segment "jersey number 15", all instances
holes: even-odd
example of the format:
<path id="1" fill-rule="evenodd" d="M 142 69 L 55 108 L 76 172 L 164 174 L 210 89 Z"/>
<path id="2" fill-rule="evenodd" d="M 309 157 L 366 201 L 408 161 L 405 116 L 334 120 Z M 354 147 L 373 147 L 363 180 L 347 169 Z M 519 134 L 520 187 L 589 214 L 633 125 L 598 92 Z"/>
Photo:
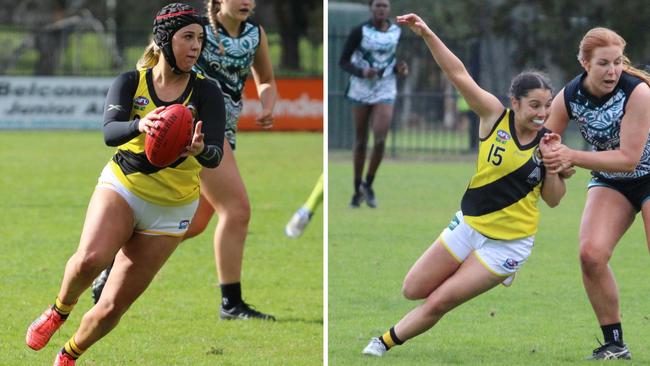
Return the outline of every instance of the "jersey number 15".
<path id="1" fill-rule="evenodd" d="M 493 165 L 497 166 L 501 164 L 503 158 L 504 157 L 500 154 L 505 151 L 505 148 L 492 144 L 490 150 L 488 154 L 487 161 L 492 163 Z"/>

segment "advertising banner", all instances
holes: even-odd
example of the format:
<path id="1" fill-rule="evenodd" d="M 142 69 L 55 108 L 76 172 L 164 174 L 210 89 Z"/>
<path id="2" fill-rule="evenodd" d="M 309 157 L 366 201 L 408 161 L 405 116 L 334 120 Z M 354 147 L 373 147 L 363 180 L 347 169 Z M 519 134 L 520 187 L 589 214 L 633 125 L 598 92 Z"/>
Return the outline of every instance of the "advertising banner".
<path id="1" fill-rule="evenodd" d="M 91 77 L 20 77 L 0 76 L 0 129 L 101 129 L 102 118 L 106 93 L 115 78 Z M 277 79 L 279 97 L 274 112 L 274 130 L 288 131 L 295 130 L 322 131 L 323 125 L 323 82 L 319 79 Z M 261 108 L 254 82 L 248 79 L 244 95 L 244 106 L 239 126 L 239 130 L 261 130 L 254 121 Z"/>

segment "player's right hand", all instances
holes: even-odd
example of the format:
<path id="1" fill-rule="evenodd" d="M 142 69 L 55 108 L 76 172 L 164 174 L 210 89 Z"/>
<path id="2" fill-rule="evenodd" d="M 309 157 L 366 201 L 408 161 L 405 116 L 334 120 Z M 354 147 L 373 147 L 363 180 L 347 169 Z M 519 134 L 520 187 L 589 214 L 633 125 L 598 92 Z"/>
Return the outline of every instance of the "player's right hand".
<path id="1" fill-rule="evenodd" d="M 368 78 L 370 79 L 374 78 L 378 76 L 378 70 L 374 68 L 364 68 L 363 70 L 363 74 L 364 78 Z"/>
<path id="2" fill-rule="evenodd" d="M 153 129 L 157 128 L 156 122 L 162 118 L 159 114 L 161 112 L 167 107 L 165 106 L 161 106 L 150 112 L 141 119 L 138 124 L 138 128 L 141 133 L 143 132 L 147 134 L 152 135 L 153 133 Z"/>

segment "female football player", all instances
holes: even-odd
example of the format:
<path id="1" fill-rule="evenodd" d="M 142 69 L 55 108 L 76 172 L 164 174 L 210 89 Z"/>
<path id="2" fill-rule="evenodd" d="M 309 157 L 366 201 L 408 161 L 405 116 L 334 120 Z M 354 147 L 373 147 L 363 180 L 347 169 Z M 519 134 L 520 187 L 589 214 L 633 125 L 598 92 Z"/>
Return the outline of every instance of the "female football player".
<path id="1" fill-rule="evenodd" d="M 461 201 L 461 210 L 454 217 L 451 223 L 415 263 L 404 280 L 403 293 L 407 299 L 425 301 L 403 317 L 397 324 L 384 334 L 372 339 L 363 351 L 365 355 L 382 356 L 388 350 L 430 329 L 448 312 L 457 306 L 501 284 L 510 285 L 515 274 L 526 261 L 531 252 L 537 230 L 539 213 L 537 205 L 540 196 L 551 207 L 556 206 L 565 193 L 564 181 L 558 174 L 547 171 L 542 164 L 540 153 L 559 141 L 559 135 L 540 143 L 547 130 L 542 126 L 548 115 L 552 97 L 550 85 L 544 76 L 536 72 L 523 72 L 512 80 L 510 91 L 511 108 L 507 108 L 494 96 L 477 85 L 461 62 L 446 46 L 418 15 L 410 14 L 397 17 L 397 23 L 408 26 L 415 34 L 423 38 L 436 62 L 480 119 L 479 132 L 480 142 L 476 170 Z"/>
<path id="2" fill-rule="evenodd" d="M 56 356 L 54 366 L 71 366 L 90 347 L 113 329 L 130 306 L 145 290 L 159 270 L 181 241 L 196 210 L 199 198 L 199 171 L 204 167 L 209 169 L 217 167 L 222 159 L 225 124 L 225 111 L 221 93 L 217 86 L 192 71 L 204 44 L 204 27 L 202 17 L 189 5 L 174 3 L 159 10 L 154 22 L 154 43 L 148 47 L 139 63 L 143 68 L 120 75 L 111 86 L 107 96 L 103 128 L 106 145 L 118 147 L 114 156 L 102 171 L 89 205 L 78 249 L 67 262 L 62 283 L 54 304 L 29 326 L 26 336 L 26 345 L 35 350 L 42 349 L 67 318 L 84 290 L 88 288 L 95 277 L 114 259 L 113 267 L 100 300 L 83 317 L 77 330 Z M 153 132 L 160 117 L 158 113 L 166 106 L 179 103 L 193 106 L 197 112 L 197 120 L 191 144 L 181 158 L 166 168 L 155 167 L 148 161 L 144 152 L 145 134 Z"/>
<path id="3" fill-rule="evenodd" d="M 402 29 L 389 21 L 390 0 L 369 0 L 371 19 L 352 30 L 346 42 L 339 63 L 342 68 L 350 74 L 349 85 L 346 95 L 354 104 L 352 108 L 355 132 L 355 140 L 353 157 L 354 177 L 353 183 L 354 189 L 350 207 L 358 208 L 364 199 L 369 207 L 374 208 L 378 205 L 372 186 L 379 166 L 383 158 L 386 138 L 391 123 L 396 95 L 396 75 L 408 75 L 408 67 L 406 62 L 396 62 L 396 51 Z M 372 125 L 374 143 L 364 183 L 362 177 L 365 163 L 369 130 L 369 125 Z"/>
<path id="4" fill-rule="evenodd" d="M 269 54 L 267 37 L 262 27 L 248 19 L 255 7 L 255 0 L 208 0 L 206 4 L 210 27 L 206 27 L 206 44 L 196 66 L 199 72 L 217 83 L 222 91 L 226 110 L 226 140 L 223 160 L 219 167 L 202 169 L 200 174 L 201 184 L 201 195 L 198 208 L 184 239 L 192 238 L 204 231 L 215 211 L 218 217 L 213 243 L 217 270 L 222 298 L 219 315 L 223 319 L 252 319 L 275 320 L 274 316 L 257 311 L 242 299 L 241 277 L 244 248 L 251 212 L 248 196 L 234 156 L 238 120 L 243 106 L 242 95 L 245 82 L 251 70 L 256 84 L 262 107 L 256 122 L 264 128 L 271 128 L 273 123 L 273 110 L 278 95 Z M 93 284 L 93 296 L 96 302 L 108 275 L 109 267 Z"/>
<path id="5" fill-rule="evenodd" d="M 631 355 L 623 339 L 617 285 L 611 268 L 608 263 L 619 240 L 631 225 L 637 213 L 642 211 L 648 247 L 650 246 L 650 141 L 648 133 L 650 128 L 650 75 L 631 66 L 624 53 L 626 42 L 620 35 L 607 28 L 594 28 L 587 32 L 580 43 L 578 59 L 585 71 L 570 81 L 554 99 L 546 126 L 553 131 L 560 134 L 564 132 L 570 120 L 575 120 L 583 137 L 592 147 L 592 151 L 582 151 L 570 149 L 564 145 L 557 145 L 554 151 L 544 155 L 544 163 L 551 169 L 576 166 L 592 170 L 592 178 L 588 185 L 587 197 L 583 213 L 579 237 L 580 255 L 583 283 L 606 342 L 595 349 L 589 357 L 593 359 L 630 359 Z"/>

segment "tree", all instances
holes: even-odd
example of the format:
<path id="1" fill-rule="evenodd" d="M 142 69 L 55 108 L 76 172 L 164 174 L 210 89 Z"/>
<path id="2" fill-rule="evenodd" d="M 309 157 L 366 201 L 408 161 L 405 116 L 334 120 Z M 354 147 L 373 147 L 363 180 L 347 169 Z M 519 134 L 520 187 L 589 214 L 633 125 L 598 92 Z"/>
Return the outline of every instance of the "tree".
<path id="1" fill-rule="evenodd" d="M 307 36 L 307 32 L 310 26 L 319 26 L 322 30 L 322 2 L 318 0 L 287 0 L 285 1 L 274 1 L 275 14 L 278 20 L 279 33 L 281 38 L 282 45 L 281 58 L 281 68 L 292 70 L 300 70 L 300 59 L 299 44 L 300 38 Z M 313 13 L 320 14 L 321 22 L 315 22 L 309 20 L 316 20 L 311 16 Z"/>

